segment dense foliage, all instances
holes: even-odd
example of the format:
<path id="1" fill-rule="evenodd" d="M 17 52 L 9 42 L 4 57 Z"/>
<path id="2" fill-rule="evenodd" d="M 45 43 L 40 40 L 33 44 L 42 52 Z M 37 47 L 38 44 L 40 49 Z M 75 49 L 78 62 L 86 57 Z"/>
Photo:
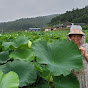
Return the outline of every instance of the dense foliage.
<path id="1" fill-rule="evenodd" d="M 49 23 L 53 17 L 55 17 L 59 14 L 56 14 L 52 15 L 44 16 L 32 18 L 24 18 L 14 21 L 8 22 L 0 23 L 0 31 L 10 31 L 8 30 L 12 31 L 23 30 L 28 30 L 30 28 L 36 27 L 40 27 L 41 29 L 47 25 L 47 23 Z"/>
<path id="2" fill-rule="evenodd" d="M 14 72 L 10 71 L 9 73 L 5 74 L 4 75 L 2 71 L 0 71 L 0 88 L 18 88 L 19 84 L 19 79 L 18 75 Z"/>
<path id="3" fill-rule="evenodd" d="M 79 23 L 84 23 L 88 24 L 88 6 L 87 6 L 84 8 L 80 9 L 76 8 L 78 9 L 74 9 L 71 11 L 66 11 L 66 13 L 60 14 L 62 15 L 57 14 L 45 16 L 38 17 L 32 18 L 25 18 L 19 19 L 15 21 L 8 22 L 0 23 L 0 32 L 7 31 L 7 32 L 10 31 L 27 30 L 30 28 L 35 27 L 40 27 L 42 29 L 48 25 L 48 26 L 52 26 L 57 24 L 66 23 L 64 22 Z"/>
<path id="4" fill-rule="evenodd" d="M 73 69 L 77 71 L 78 70 L 82 67 L 82 60 L 81 53 L 78 48 L 76 44 L 71 41 L 68 41 L 66 36 L 69 32 L 69 30 L 65 31 L 60 31 L 42 32 L 24 32 L 6 33 L 0 34 L 0 77 L 2 77 L 1 81 L 0 79 L 0 84 L 1 88 L 42 88 L 79 88 L 79 83 L 77 79 L 71 72 Z M 87 36 L 88 34 L 88 32 L 87 30 L 83 30 L 83 31 Z M 86 42 L 88 42 L 88 36 L 86 38 Z"/>
<path id="5" fill-rule="evenodd" d="M 88 30 L 88 25 L 84 25 L 86 26 L 82 26 L 83 31 L 84 30 Z"/>
<path id="6" fill-rule="evenodd" d="M 80 9 L 76 8 L 78 9 L 74 9 L 71 11 L 66 11 L 66 13 L 62 14 L 61 15 L 54 18 L 53 18 L 49 24 L 52 25 L 60 23 L 68 22 L 77 23 L 84 23 L 88 24 L 88 6 L 87 6 L 84 8 Z"/>

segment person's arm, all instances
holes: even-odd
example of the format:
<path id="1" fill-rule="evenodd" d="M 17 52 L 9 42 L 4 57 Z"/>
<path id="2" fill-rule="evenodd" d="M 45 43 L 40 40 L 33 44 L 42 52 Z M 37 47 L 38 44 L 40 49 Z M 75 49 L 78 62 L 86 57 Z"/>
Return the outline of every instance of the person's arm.
<path id="1" fill-rule="evenodd" d="M 80 47 L 82 48 L 79 48 L 82 54 L 85 58 L 88 62 L 88 54 L 86 52 L 84 47 Z"/>
<path id="2" fill-rule="evenodd" d="M 86 53 L 85 52 L 85 57 L 88 62 L 88 54 Z"/>

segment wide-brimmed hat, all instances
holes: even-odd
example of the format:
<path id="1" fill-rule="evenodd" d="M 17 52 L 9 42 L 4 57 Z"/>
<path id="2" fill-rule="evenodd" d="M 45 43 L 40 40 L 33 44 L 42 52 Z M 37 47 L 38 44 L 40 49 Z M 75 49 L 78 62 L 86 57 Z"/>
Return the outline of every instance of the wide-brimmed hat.
<path id="1" fill-rule="evenodd" d="M 70 34 L 69 32 L 68 36 L 72 34 L 80 34 L 84 36 L 85 35 L 82 31 L 82 27 L 79 25 L 72 25 L 70 29 Z"/>

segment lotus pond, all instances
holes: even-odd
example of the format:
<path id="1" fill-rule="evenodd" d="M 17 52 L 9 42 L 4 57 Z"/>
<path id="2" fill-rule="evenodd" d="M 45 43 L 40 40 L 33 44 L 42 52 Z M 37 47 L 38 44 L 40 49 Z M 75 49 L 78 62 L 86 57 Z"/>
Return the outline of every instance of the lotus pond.
<path id="1" fill-rule="evenodd" d="M 42 32 L 22 32 L 8 33 L 4 33 L 0 34 L 0 88 L 79 88 L 79 83 L 76 77 L 71 72 L 73 69 L 77 71 L 82 67 L 82 58 L 81 53 L 78 48 L 76 44 L 74 42 L 67 40 L 67 38 L 66 36 L 69 32 L 69 30 L 65 31 L 60 31 Z M 83 31 L 86 35 L 86 43 L 88 43 L 88 30 L 83 30 Z"/>

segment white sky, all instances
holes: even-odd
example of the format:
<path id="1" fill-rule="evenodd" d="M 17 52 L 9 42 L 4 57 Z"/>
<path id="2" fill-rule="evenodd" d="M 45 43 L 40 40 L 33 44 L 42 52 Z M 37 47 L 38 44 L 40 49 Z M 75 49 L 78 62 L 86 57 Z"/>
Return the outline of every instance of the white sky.
<path id="1" fill-rule="evenodd" d="M 33 17 L 42 16 L 54 14 L 58 14 L 65 13 L 65 12 L 73 9 L 74 8 L 83 8 L 88 5 L 88 0 L 0 0 L 0 22 L 14 21 L 14 20 L 22 18 L 29 18 Z"/>

